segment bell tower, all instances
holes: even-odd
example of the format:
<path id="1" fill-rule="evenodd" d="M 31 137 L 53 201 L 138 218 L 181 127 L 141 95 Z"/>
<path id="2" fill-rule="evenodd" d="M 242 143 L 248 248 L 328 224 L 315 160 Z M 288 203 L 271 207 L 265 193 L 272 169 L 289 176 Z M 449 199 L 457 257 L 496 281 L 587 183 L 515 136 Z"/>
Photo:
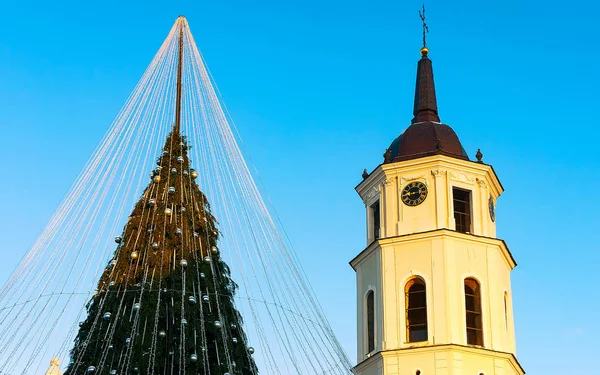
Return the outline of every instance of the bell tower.
<path id="1" fill-rule="evenodd" d="M 385 153 L 383 162 L 370 173 L 363 173 L 363 181 L 355 188 L 366 207 L 366 247 L 350 263 L 356 273 L 357 289 L 357 364 L 352 371 L 357 375 L 523 375 L 524 371 L 517 360 L 512 305 L 510 274 L 516 263 L 505 242 L 496 237 L 495 206 L 503 188 L 492 166 L 482 161 L 482 154 L 478 151 L 475 161 L 470 160 L 453 128 L 440 122 L 429 50 L 424 46 L 418 63 L 413 118 L 409 127 L 393 141 Z"/>

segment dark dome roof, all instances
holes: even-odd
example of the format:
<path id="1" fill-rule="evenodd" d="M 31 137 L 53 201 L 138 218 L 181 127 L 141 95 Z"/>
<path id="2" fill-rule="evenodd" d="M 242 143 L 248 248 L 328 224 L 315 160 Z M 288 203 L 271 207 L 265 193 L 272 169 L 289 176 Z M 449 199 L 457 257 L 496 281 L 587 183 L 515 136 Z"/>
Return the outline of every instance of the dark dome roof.
<path id="1" fill-rule="evenodd" d="M 450 126 L 436 122 L 427 121 L 412 124 L 399 136 L 392 142 L 385 156 L 385 163 L 393 162 L 423 157 L 438 154 L 445 155 L 465 160 L 469 160 L 468 156 L 461 144 L 456 134 Z"/>

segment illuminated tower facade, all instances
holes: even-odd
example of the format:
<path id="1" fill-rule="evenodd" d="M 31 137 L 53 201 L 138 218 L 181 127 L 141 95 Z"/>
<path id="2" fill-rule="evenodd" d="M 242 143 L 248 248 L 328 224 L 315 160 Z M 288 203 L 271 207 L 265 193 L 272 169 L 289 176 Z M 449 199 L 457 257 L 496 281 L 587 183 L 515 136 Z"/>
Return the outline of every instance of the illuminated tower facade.
<path id="1" fill-rule="evenodd" d="M 492 166 L 483 162 L 479 151 L 475 161 L 470 160 L 452 127 L 441 123 L 438 113 L 432 67 L 428 49 L 424 46 L 418 63 L 414 107 L 414 117 L 410 126 L 391 143 L 384 156 L 384 161 L 362 180 L 356 189 L 366 207 L 366 248 L 351 261 L 357 279 L 357 351 L 358 363 L 353 370 L 356 375 L 521 375 L 525 372 L 516 359 L 516 350 L 510 273 L 517 265 L 505 242 L 496 237 L 495 204 L 503 188 Z"/>

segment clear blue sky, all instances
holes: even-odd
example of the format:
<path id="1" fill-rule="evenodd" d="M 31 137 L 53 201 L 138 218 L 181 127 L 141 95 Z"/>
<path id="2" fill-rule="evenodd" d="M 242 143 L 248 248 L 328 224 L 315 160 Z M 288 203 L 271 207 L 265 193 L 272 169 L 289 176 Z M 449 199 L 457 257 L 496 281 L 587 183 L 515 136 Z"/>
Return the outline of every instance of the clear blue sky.
<path id="1" fill-rule="evenodd" d="M 0 232 L 2 257 L 0 279 L 4 280 L 38 235 L 160 45 L 178 15 L 185 14 L 262 179 L 341 342 L 355 361 L 355 281 L 348 261 L 364 248 L 364 209 L 354 189 L 363 169 L 377 167 L 388 144 L 410 123 L 416 66 L 420 41 L 419 1 L 290 1 L 66 2 L 31 1 L 3 3 L 0 7 L 0 171 Z M 506 240 L 519 265 L 512 274 L 519 360 L 529 374 L 594 374 L 600 349 L 600 247 L 598 239 L 600 175 L 598 103 L 600 33 L 596 27 L 600 7 L 595 2 L 509 1 L 498 2 L 478 1 L 428 1 L 429 44 L 435 72 L 441 120 L 453 127 L 471 156 L 480 147 L 486 162 L 493 165 L 507 191 L 498 201 L 498 234 Z"/>

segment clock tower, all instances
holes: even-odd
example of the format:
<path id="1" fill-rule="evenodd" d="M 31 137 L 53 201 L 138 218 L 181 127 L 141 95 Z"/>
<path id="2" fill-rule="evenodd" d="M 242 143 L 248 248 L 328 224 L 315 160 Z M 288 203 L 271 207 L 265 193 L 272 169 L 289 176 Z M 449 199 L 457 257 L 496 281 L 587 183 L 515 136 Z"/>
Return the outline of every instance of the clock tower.
<path id="1" fill-rule="evenodd" d="M 357 364 L 352 371 L 357 375 L 523 375 L 524 371 L 516 359 L 516 350 L 510 274 L 516 263 L 505 242 L 496 237 L 495 206 L 503 188 L 492 166 L 483 162 L 481 152 L 476 153 L 476 161 L 470 160 L 453 129 L 439 120 L 434 84 L 432 63 L 428 56 L 429 50 L 423 46 L 418 64 L 414 106 L 414 117 L 409 127 L 393 141 L 385 153 L 383 163 L 368 174 L 356 188 L 366 207 L 366 247 L 350 263 L 356 273 L 357 289 Z"/>

